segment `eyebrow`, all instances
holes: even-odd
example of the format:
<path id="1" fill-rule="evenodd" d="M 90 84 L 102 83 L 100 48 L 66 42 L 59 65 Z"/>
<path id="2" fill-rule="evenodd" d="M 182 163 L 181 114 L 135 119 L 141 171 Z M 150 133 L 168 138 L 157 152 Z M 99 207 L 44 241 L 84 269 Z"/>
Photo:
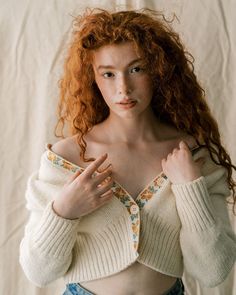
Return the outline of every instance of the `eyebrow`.
<path id="1" fill-rule="evenodd" d="M 112 65 L 100 65 L 97 67 L 97 71 L 101 69 L 114 69 L 116 68 Z M 143 58 L 140 58 L 136 59 L 130 62 L 127 66 L 128 67 L 129 67 L 134 64 L 142 60 L 143 60 Z"/>

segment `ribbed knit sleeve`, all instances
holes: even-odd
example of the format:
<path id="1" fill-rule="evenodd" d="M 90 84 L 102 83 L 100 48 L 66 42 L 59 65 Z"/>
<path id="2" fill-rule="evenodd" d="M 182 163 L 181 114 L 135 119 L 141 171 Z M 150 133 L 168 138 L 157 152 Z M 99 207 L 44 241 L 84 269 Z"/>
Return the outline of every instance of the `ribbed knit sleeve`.
<path id="1" fill-rule="evenodd" d="M 226 198 L 230 195 L 227 182 L 227 171 L 224 167 L 216 165 L 211 159 L 207 151 L 203 150 L 194 158 L 205 156 L 205 163 L 202 169 L 202 176 L 191 182 L 180 184 L 172 184 L 171 187 L 176 199 L 176 206 L 182 225 L 180 233 L 180 242 L 182 250 L 184 262 L 184 266 L 187 271 L 199 281 L 199 283 L 208 287 L 213 287 L 221 283 L 227 276 L 234 264 L 236 257 L 236 238 L 230 224 L 227 208 Z"/>
<path id="2" fill-rule="evenodd" d="M 68 175 L 64 172 L 48 164 L 45 158 L 45 154 L 43 154 L 39 171 L 33 173 L 28 180 L 27 184 L 26 197 L 27 203 L 26 207 L 30 212 L 29 220 L 25 228 L 25 233 L 20 245 L 20 263 L 28 279 L 38 286 L 42 287 L 54 280 L 62 276 L 67 272 L 72 260 L 72 250 L 75 243 L 76 235 L 80 219 L 72 220 L 65 219 L 60 217 L 53 211 L 52 206 L 53 201 L 58 195 Z"/>

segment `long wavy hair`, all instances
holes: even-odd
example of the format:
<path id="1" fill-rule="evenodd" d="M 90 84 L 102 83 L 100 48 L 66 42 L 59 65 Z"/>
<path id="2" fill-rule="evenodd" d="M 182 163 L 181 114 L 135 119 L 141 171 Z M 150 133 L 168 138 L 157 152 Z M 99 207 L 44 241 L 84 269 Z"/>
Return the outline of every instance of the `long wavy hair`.
<path id="1" fill-rule="evenodd" d="M 65 61 L 63 78 L 59 80 L 60 96 L 58 107 L 58 121 L 55 128 L 55 136 L 64 138 L 63 129 L 68 124 L 70 134 L 75 135 L 81 151 L 80 156 L 86 162 L 95 160 L 92 158 L 85 158 L 87 144 L 83 136 L 90 131 L 93 126 L 105 120 L 109 115 L 109 108 L 106 104 L 96 84 L 92 64 L 92 55 L 94 51 L 102 46 L 110 44 L 116 44 L 127 41 L 132 41 L 137 49 L 141 50 L 142 56 L 152 78 L 154 86 L 154 91 L 151 103 L 152 109 L 159 120 L 173 126 L 179 130 L 186 132 L 194 137 L 199 146 L 207 148 L 214 163 L 225 167 L 228 172 L 227 180 L 229 188 L 232 192 L 232 200 L 234 210 L 236 200 L 235 189 L 236 184 L 232 177 L 232 170 L 236 168 L 231 162 L 230 156 L 222 145 L 217 122 L 213 117 L 205 100 L 205 92 L 199 84 L 194 73 L 193 56 L 185 50 L 179 36 L 170 26 L 171 22 L 166 20 L 162 13 L 148 9 L 112 12 L 101 9 L 87 9 L 83 15 L 74 17 L 73 24 L 72 41 L 69 46 L 68 54 Z M 213 155 L 217 156 L 216 160 Z"/>

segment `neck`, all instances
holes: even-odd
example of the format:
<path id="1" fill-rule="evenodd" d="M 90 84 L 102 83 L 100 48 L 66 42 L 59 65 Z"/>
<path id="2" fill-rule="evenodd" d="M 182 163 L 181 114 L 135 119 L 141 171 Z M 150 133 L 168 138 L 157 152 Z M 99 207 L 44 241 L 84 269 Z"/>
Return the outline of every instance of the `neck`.
<path id="1" fill-rule="evenodd" d="M 160 132 L 158 130 L 161 125 L 157 118 L 153 112 L 150 108 L 146 113 L 139 116 L 121 117 L 111 112 L 108 118 L 102 123 L 102 127 L 105 135 L 110 142 L 120 142 L 128 144 L 131 144 L 158 140 Z"/>

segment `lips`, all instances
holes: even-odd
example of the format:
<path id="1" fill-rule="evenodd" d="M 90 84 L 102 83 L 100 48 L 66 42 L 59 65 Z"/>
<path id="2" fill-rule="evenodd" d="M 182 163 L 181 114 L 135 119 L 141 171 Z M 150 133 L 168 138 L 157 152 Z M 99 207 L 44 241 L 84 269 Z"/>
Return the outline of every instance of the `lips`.
<path id="1" fill-rule="evenodd" d="M 119 108 L 124 109 L 124 110 L 133 108 L 137 103 L 137 101 L 131 100 L 128 101 L 120 103 L 118 103 Z"/>
<path id="2" fill-rule="evenodd" d="M 117 104 L 124 104 L 122 105 L 130 104 L 136 102 L 135 100 L 129 99 L 124 99 Z"/>

